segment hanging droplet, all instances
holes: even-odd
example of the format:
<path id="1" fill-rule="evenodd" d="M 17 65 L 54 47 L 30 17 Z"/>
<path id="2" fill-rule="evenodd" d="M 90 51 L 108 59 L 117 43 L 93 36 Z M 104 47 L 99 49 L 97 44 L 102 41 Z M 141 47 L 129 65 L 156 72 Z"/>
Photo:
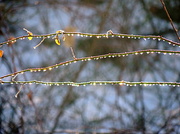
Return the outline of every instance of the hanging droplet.
<path id="1" fill-rule="evenodd" d="M 52 70 L 52 68 L 47 68 L 50 70 Z"/>

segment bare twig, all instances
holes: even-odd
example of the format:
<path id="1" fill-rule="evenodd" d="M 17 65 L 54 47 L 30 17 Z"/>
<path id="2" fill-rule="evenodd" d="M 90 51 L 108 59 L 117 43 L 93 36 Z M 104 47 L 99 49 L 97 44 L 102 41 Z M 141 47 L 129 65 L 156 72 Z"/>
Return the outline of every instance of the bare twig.
<path id="1" fill-rule="evenodd" d="M 131 55 L 135 55 L 150 54 L 154 54 L 154 53 L 158 54 L 162 54 L 167 55 L 165 54 L 174 55 L 180 55 L 180 51 L 161 50 L 151 49 L 147 49 L 149 50 L 132 51 L 131 52 L 117 53 L 111 53 L 102 55 L 86 57 L 73 59 L 73 60 L 62 62 L 58 64 L 52 65 L 47 67 L 39 68 L 31 68 L 19 71 L 9 74 L 5 75 L 1 77 L 0 78 L 2 80 L 4 78 L 12 76 L 13 77 L 18 74 L 22 74 L 26 72 L 36 72 L 45 71 L 43 72 L 57 68 L 60 66 L 69 65 L 72 63 L 75 63 L 79 61 L 84 61 L 82 62 L 86 61 L 95 60 L 100 60 L 106 58 L 122 57 L 126 57 Z"/>
<path id="2" fill-rule="evenodd" d="M 17 98 L 22 89 L 23 85 L 21 85 L 19 90 L 16 94 L 15 97 Z"/>
<path id="3" fill-rule="evenodd" d="M 39 44 L 32 48 L 34 48 L 35 49 L 42 44 L 42 42 L 48 37 L 44 37 L 40 42 L 41 43 L 37 43 Z"/>
<path id="4" fill-rule="evenodd" d="M 180 46 L 180 43 L 173 41 L 161 36 L 149 35 L 140 35 L 126 34 L 116 33 L 110 32 L 110 33 L 108 32 L 108 37 L 116 37 L 120 38 L 124 39 L 122 38 L 140 39 L 144 39 L 144 40 L 148 39 L 155 40 L 164 41 L 174 46 L 175 45 Z M 55 35 L 56 37 L 57 33 L 52 33 L 52 34 L 36 35 L 32 34 L 34 35 L 29 35 L 17 37 L 12 39 L 13 40 L 10 40 L 3 42 L 0 43 L 0 47 L 6 44 L 13 43 L 17 40 L 23 40 L 29 37 L 36 38 L 42 38 L 46 37 L 49 38 L 53 36 L 54 37 Z M 63 32 L 63 35 L 72 36 L 86 37 L 90 37 L 103 38 L 103 37 L 107 38 L 107 34 L 107 33 L 101 34 L 88 33 L 76 32 Z M 51 38 L 53 39 L 55 38 Z"/>
<path id="5" fill-rule="evenodd" d="M 76 57 L 72 47 L 70 47 L 73 58 L 76 59 Z"/>
<path id="6" fill-rule="evenodd" d="M 171 24 L 171 25 L 173 28 L 179 41 L 180 41 L 180 37 L 178 33 L 178 29 L 176 29 L 171 18 L 167 9 L 163 0 L 160 0 L 162 4 L 168 18 Z"/>
<path id="7" fill-rule="evenodd" d="M 34 80 L 32 81 L 6 81 L 0 82 L 0 84 L 10 84 L 8 83 L 15 84 L 38 84 L 50 86 L 55 85 L 55 86 L 59 86 L 64 85 L 77 87 L 82 86 L 93 85 L 91 86 L 102 85 L 112 85 L 129 86 L 146 86 L 144 87 L 151 86 L 165 86 L 180 87 L 180 83 L 178 82 L 144 82 L 140 81 L 136 82 L 124 81 L 125 80 L 117 81 L 95 81 L 79 82 L 69 82 L 71 81 L 65 82 L 47 82 Z"/>

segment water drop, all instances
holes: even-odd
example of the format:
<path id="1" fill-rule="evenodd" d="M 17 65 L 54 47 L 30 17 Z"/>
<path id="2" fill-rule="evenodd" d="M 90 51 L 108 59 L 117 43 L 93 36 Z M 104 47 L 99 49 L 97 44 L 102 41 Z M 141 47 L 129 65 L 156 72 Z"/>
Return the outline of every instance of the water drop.
<path id="1" fill-rule="evenodd" d="M 125 85 L 123 83 L 119 83 L 120 86 Z"/>
<path id="2" fill-rule="evenodd" d="M 50 70 L 52 70 L 52 68 L 47 68 Z"/>

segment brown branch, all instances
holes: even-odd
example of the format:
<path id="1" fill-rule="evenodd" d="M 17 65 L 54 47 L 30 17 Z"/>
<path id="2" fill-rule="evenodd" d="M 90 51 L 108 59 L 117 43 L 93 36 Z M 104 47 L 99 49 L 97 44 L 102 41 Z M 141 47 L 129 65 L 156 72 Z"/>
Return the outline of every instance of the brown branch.
<path id="1" fill-rule="evenodd" d="M 175 27 L 171 18 L 167 9 L 163 0 L 160 0 L 162 4 L 168 18 L 171 24 L 171 25 L 173 28 L 176 34 L 176 36 L 177 36 L 179 41 L 180 41 L 180 37 L 178 33 L 178 31 Z"/>
<path id="2" fill-rule="evenodd" d="M 165 54 L 174 55 L 180 55 L 180 51 L 161 50 L 151 49 L 147 49 L 149 50 L 132 51 L 130 52 L 116 53 L 112 53 L 101 55 L 86 57 L 79 58 L 75 58 L 75 59 L 63 62 L 53 65 L 47 67 L 35 68 L 31 68 L 19 71 L 9 74 L 5 75 L 0 77 L 0 80 L 4 79 L 4 78 L 12 76 L 13 78 L 12 77 L 13 81 L 15 76 L 16 77 L 18 76 L 16 75 L 23 74 L 26 72 L 37 72 L 44 71 L 44 72 L 49 70 L 49 71 L 53 69 L 60 67 L 58 66 L 70 65 L 71 63 L 75 63 L 79 61 L 83 61 L 82 62 L 86 61 L 95 60 L 99 60 L 107 58 L 124 57 L 126 57 L 130 55 L 135 55 L 150 54 L 154 54 L 154 53 L 158 54 L 162 54 L 167 55 Z"/>

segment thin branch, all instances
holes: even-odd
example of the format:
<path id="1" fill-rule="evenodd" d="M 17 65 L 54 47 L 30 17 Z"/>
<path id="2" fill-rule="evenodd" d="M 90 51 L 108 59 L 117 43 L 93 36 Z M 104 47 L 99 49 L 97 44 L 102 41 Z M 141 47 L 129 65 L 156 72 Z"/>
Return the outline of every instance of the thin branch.
<path id="1" fill-rule="evenodd" d="M 99 60 L 107 58 L 124 57 L 130 56 L 131 55 L 135 55 L 150 54 L 154 54 L 154 53 L 158 54 L 162 54 L 167 55 L 165 54 L 172 55 L 180 55 L 180 51 L 161 50 L 151 49 L 147 49 L 149 50 L 132 51 L 131 52 L 117 53 L 111 53 L 102 55 L 86 57 L 80 58 L 76 58 L 72 60 L 59 63 L 59 64 L 52 65 L 47 67 L 39 68 L 31 68 L 23 70 L 16 72 L 0 77 L 0 81 L 1 80 L 4 78 L 11 76 L 13 77 L 17 75 L 18 74 L 22 74 L 26 72 L 38 72 L 43 71 L 43 72 L 47 71 L 51 71 L 51 70 L 59 67 L 60 66 L 66 66 L 72 64 L 70 63 L 75 63 L 79 61 L 84 61 Z"/>
<path id="2" fill-rule="evenodd" d="M 22 89 L 23 85 L 21 85 L 19 90 L 18 91 L 15 95 L 16 99 L 17 98 Z"/>
<path id="3" fill-rule="evenodd" d="M 139 82 L 135 82 L 125 81 L 124 80 L 120 81 L 97 81 L 81 82 L 50 82 L 38 81 L 35 80 L 31 81 L 0 81 L 0 84 L 31 84 L 29 85 L 34 84 L 40 84 L 50 86 L 54 86 L 52 85 L 59 86 L 63 85 L 70 86 L 75 86 L 75 87 L 91 85 L 95 86 L 98 85 L 112 85 L 129 86 L 146 86 L 144 87 L 149 86 L 167 86 L 180 87 L 180 83 L 178 82 L 141 82 L 143 81 Z"/>
<path id="4" fill-rule="evenodd" d="M 149 39 L 161 41 L 161 40 L 166 42 L 174 46 L 175 45 L 180 46 L 180 43 L 173 41 L 161 36 L 147 35 L 138 35 L 126 34 L 114 33 L 108 32 L 108 37 L 112 37 L 125 38 L 138 39 L 142 39 L 146 40 Z M 56 35 L 58 34 L 56 33 L 52 33 L 52 34 L 36 35 L 32 34 L 34 35 L 29 35 L 17 37 L 11 40 L 10 40 L 0 43 L 0 47 L 4 45 L 4 44 L 8 44 L 14 42 L 18 40 L 23 40 L 29 37 L 38 38 L 42 38 L 47 37 L 45 38 L 49 38 L 53 37 L 52 38 Z M 63 32 L 63 35 L 72 36 L 87 37 L 91 37 L 89 38 L 93 37 L 100 38 L 104 37 L 107 38 L 107 33 L 103 34 L 95 34 L 89 33 L 73 32 Z M 60 29 L 59 31 L 61 31 Z"/>
<path id="5" fill-rule="evenodd" d="M 180 41 L 180 37 L 178 33 L 178 31 L 175 27 L 171 18 L 167 9 L 163 0 L 160 0 L 162 4 L 168 18 L 170 22 L 172 27 L 174 30 L 179 41 Z"/>
<path id="6" fill-rule="evenodd" d="M 72 47 L 70 47 L 73 58 L 76 59 L 76 57 Z"/>
<path id="7" fill-rule="evenodd" d="M 32 48 L 34 48 L 35 49 L 43 43 L 43 41 L 48 37 L 45 37 L 38 43 L 39 44 Z"/>

